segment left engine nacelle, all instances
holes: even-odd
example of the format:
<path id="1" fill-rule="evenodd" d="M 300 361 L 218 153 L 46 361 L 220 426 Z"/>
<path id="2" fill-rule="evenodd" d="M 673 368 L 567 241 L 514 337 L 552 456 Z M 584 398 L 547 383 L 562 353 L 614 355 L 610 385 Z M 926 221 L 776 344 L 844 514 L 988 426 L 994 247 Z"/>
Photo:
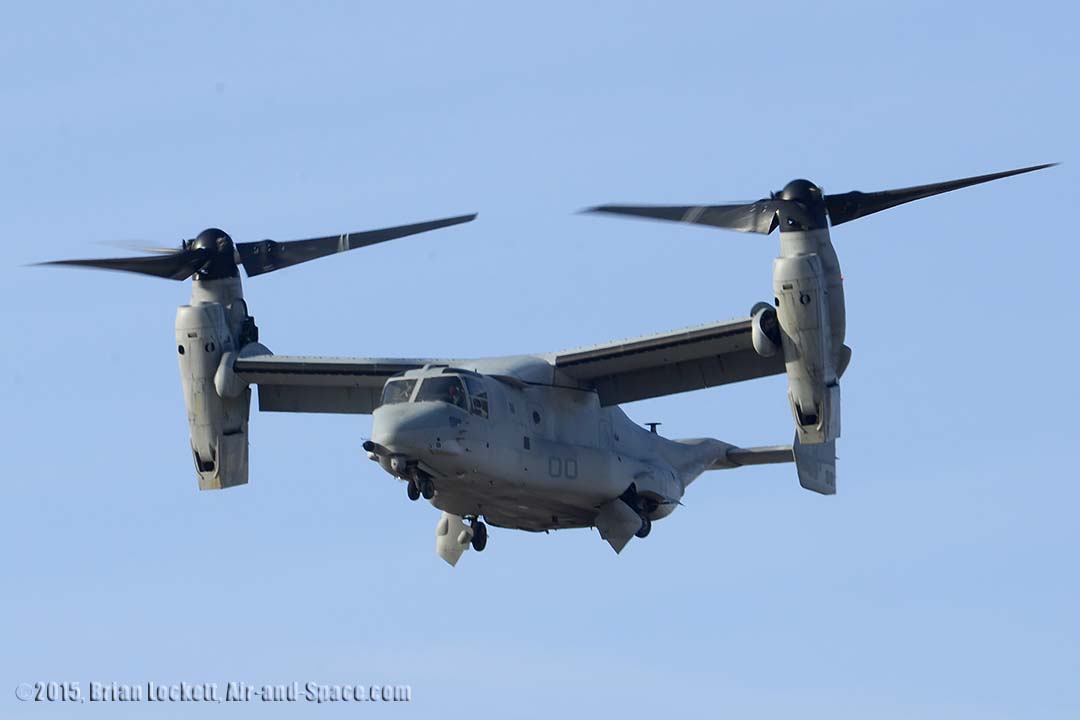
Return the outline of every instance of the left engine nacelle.
<path id="1" fill-rule="evenodd" d="M 238 349 L 226 318 L 225 308 L 218 302 L 203 302 L 192 305 L 179 306 L 176 318 L 176 338 L 181 378 L 189 424 L 192 451 L 201 490 L 225 488 L 248 483 L 248 424 L 251 390 L 245 386 L 233 388 L 233 392 L 220 393 L 215 383 L 216 375 L 221 386 L 223 356 L 229 364 Z"/>

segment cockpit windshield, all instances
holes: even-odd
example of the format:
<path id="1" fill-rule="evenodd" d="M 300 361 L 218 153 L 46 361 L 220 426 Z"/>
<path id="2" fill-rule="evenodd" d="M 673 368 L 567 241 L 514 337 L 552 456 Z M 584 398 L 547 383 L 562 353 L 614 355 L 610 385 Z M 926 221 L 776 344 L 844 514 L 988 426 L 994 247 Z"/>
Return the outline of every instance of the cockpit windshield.
<path id="1" fill-rule="evenodd" d="M 408 402 L 415 387 L 417 381 L 414 379 L 399 379 L 395 380 L 390 380 L 385 384 L 382 395 L 381 404 L 385 405 Z"/>
<path id="2" fill-rule="evenodd" d="M 443 375 L 441 376 L 424 378 L 416 396 L 416 402 L 433 401 L 450 403 L 468 411 L 465 389 L 459 376 Z"/>

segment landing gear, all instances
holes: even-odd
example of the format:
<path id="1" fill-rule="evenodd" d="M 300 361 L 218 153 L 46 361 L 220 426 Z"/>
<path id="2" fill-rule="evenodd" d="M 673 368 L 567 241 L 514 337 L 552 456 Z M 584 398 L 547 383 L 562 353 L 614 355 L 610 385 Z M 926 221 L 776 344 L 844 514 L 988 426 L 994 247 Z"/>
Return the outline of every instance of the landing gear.
<path id="1" fill-rule="evenodd" d="M 643 497 L 637 493 L 636 486 L 633 483 L 620 497 L 625 503 L 637 513 L 640 518 L 641 523 L 639 529 L 633 534 L 638 538 L 645 538 L 650 534 L 652 525 L 650 515 L 658 509 L 659 503 L 655 500 L 651 498 Z"/>
<path id="2" fill-rule="evenodd" d="M 471 544 L 475 551 L 480 552 L 485 549 L 487 541 L 487 532 L 486 525 L 477 518 L 472 518 L 471 523 L 473 534 Z"/>
<path id="3" fill-rule="evenodd" d="M 413 477 L 409 478 L 407 482 L 407 493 L 410 500 L 414 501 L 418 500 L 421 496 L 425 499 L 429 500 L 433 498 L 435 494 L 435 489 L 431 477 L 422 472 L 417 470 Z"/>
<path id="4" fill-rule="evenodd" d="M 407 481 L 407 493 L 410 500 L 414 501 L 418 500 L 421 496 L 425 499 L 429 500 L 433 498 L 435 494 L 435 489 L 431 477 L 425 473 L 417 469 Z"/>

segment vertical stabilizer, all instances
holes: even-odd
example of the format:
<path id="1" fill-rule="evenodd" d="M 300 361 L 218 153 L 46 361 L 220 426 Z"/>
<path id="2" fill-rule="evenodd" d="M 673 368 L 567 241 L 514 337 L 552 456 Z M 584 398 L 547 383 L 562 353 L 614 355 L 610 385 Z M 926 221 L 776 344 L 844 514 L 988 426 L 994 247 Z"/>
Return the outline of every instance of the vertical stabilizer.
<path id="1" fill-rule="evenodd" d="M 835 439 L 822 443 L 807 445 L 801 444 L 796 433 L 793 449 L 800 485 L 809 490 L 826 495 L 832 495 L 836 493 L 836 468 Z"/>

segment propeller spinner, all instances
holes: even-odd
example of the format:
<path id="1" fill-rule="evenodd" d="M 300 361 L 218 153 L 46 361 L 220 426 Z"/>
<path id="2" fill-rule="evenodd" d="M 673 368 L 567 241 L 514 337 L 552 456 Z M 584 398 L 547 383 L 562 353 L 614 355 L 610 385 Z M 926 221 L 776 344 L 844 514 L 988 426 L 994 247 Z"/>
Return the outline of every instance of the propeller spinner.
<path id="1" fill-rule="evenodd" d="M 158 251 L 154 255 L 141 257 L 65 260 L 46 262 L 39 265 L 60 265 L 124 271 L 183 281 L 193 276 L 199 279 L 218 279 L 238 276 L 238 268 L 241 264 L 249 277 L 266 273 L 329 255 L 474 220 L 476 213 L 454 217 L 369 231 L 283 242 L 264 240 L 256 242 L 235 243 L 228 234 L 217 228 L 206 229 L 193 239 L 184 241 L 179 249 Z"/>

